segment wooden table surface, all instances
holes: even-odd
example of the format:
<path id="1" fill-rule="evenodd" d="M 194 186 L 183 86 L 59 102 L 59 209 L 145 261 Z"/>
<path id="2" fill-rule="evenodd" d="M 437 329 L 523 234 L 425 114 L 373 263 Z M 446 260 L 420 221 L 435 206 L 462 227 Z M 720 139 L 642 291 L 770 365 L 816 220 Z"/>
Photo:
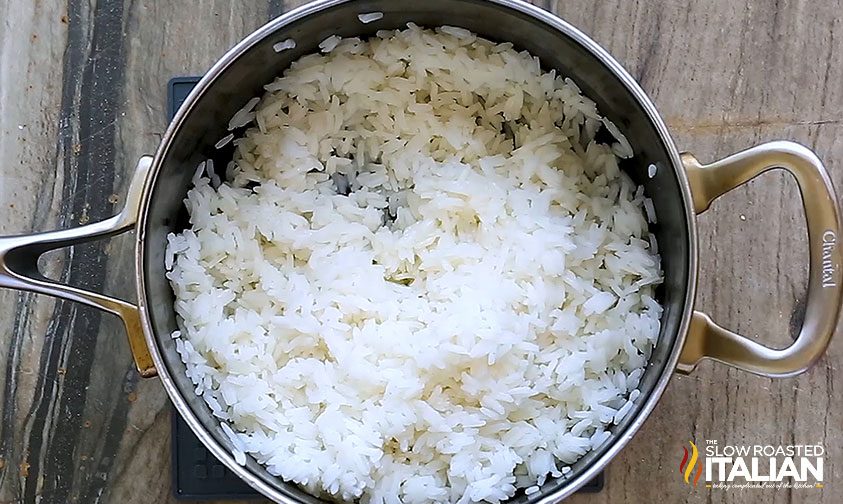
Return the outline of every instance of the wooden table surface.
<path id="1" fill-rule="evenodd" d="M 175 0 L 2 0 L 0 12 L 0 235 L 69 227 L 110 216 L 125 194 L 127 177 L 139 155 L 153 152 L 166 126 L 166 83 L 172 76 L 201 74 L 229 47 L 269 19 L 301 3 L 288 0 L 251 1 L 199 0 L 187 3 Z M 826 163 L 839 189 L 843 182 L 843 0 L 666 0 L 568 0 L 535 2 L 582 28 L 620 60 L 655 101 L 680 147 L 707 161 L 770 139 L 793 139 L 813 148 Z M 0 502 L 101 502 L 131 504 L 171 502 L 169 401 L 157 379 L 141 381 L 133 370 L 122 326 L 115 318 L 75 304 L 3 290 L 0 299 Z M 616 502 L 839 503 L 843 497 L 843 387 L 839 382 L 843 343 L 839 337 L 816 367 L 795 379 L 769 380 L 706 362 L 690 377 L 675 378 L 647 424 L 606 470 L 606 488 L 599 494 L 573 497 L 569 502 Z M 803 313 L 807 271 L 806 231 L 798 191 L 789 177 L 773 172 L 727 195 L 699 219 L 701 264 L 698 306 L 726 326 L 774 345 L 787 344 Z M 824 489 L 722 491 L 688 487 L 679 480 L 677 470 L 683 446 L 692 438 L 746 444 L 823 443 L 827 449 Z M 51 254 L 42 262 L 46 274 L 80 286 L 132 299 L 132 238 L 125 236 Z"/>

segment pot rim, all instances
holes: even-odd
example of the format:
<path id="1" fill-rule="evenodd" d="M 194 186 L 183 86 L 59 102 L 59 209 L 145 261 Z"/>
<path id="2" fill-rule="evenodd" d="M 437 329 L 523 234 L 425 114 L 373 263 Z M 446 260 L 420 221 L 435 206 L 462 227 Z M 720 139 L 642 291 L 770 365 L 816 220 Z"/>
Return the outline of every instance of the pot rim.
<path id="1" fill-rule="evenodd" d="M 650 415 L 660 399 L 673 375 L 688 332 L 697 286 L 697 263 L 698 259 L 696 222 L 690 185 L 678 151 L 663 120 L 649 97 L 631 75 L 601 46 L 575 27 L 554 14 L 520 0 L 485 0 L 491 3 L 520 12 L 572 39 L 598 59 L 633 96 L 657 131 L 666 149 L 680 189 L 688 235 L 688 256 L 687 284 L 678 331 L 663 369 L 654 387 L 632 420 L 621 433 L 615 433 L 607 449 L 576 477 L 554 491 L 540 497 L 535 503 L 548 504 L 566 498 L 595 477 L 628 443 Z M 142 330 L 156 369 L 170 399 L 191 429 L 206 447 L 226 466 L 252 487 L 268 498 L 286 504 L 295 504 L 299 502 L 268 483 L 248 468 L 237 463 L 231 453 L 204 427 L 179 390 L 164 360 L 150 322 L 143 265 L 150 201 L 163 162 L 177 133 L 201 97 L 229 67 L 235 60 L 281 28 L 297 20 L 354 0 L 319 0 L 304 5 L 270 21 L 250 34 L 224 54 L 205 74 L 189 95 L 168 126 L 156 150 L 151 167 L 145 179 L 137 223 L 135 245 L 137 299 Z"/>

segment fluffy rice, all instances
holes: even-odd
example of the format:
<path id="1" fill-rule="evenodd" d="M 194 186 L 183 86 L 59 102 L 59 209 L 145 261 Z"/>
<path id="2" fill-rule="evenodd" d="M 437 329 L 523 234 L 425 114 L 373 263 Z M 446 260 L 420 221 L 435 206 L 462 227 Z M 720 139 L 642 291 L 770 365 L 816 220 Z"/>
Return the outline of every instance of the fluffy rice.
<path id="1" fill-rule="evenodd" d="M 195 388 L 220 420 L 241 464 L 247 452 L 274 474 L 316 493 L 366 503 L 503 501 L 522 488 L 534 495 L 547 478 L 570 473 L 569 465 L 611 437 L 609 427 L 631 412 L 640 379 L 658 335 L 661 309 L 653 294 L 661 280 L 660 261 L 647 230 L 644 193 L 618 168 L 618 156 L 632 156 L 632 146 L 569 79 L 541 70 L 539 60 L 506 44 L 494 44 L 460 28 L 444 27 L 431 32 L 412 25 L 404 31 L 382 31 L 368 41 L 330 37 L 319 46 L 326 53 L 304 56 L 232 119 L 232 127 L 253 124 L 236 143 L 235 159 L 219 187 L 199 171 L 186 201 L 191 228 L 169 237 L 167 263 L 181 329 L 172 335 Z M 602 124 L 618 139 L 613 145 L 598 144 L 593 137 Z"/>

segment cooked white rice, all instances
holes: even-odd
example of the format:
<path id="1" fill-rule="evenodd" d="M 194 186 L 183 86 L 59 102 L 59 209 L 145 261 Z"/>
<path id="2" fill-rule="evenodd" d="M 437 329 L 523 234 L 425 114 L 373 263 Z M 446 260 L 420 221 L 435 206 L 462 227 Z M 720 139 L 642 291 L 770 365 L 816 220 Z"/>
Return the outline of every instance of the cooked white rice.
<path id="1" fill-rule="evenodd" d="M 653 289 L 661 280 L 660 261 L 647 228 L 644 195 L 618 167 L 618 156 L 633 153 L 627 140 L 570 81 L 540 68 L 537 58 L 454 27 L 429 31 L 412 25 L 401 32 L 380 32 L 371 40 L 329 38 L 319 46 L 326 53 L 304 56 L 269 86 L 259 105 L 250 101 L 231 123 L 255 122 L 236 145 L 235 163 L 227 168 L 229 178 L 215 189 L 207 177 L 198 175 L 186 201 L 192 227 L 169 238 L 167 262 L 181 328 L 173 336 L 189 377 L 221 423 L 240 463 L 247 452 L 271 472 L 315 492 L 367 503 L 502 501 L 523 487 L 532 495 L 548 477 L 570 473 L 569 465 L 611 437 L 607 429 L 630 412 L 643 371 L 658 335 L 661 310 Z M 619 141 L 612 146 L 595 143 L 594 135 L 601 121 Z"/>
<path id="2" fill-rule="evenodd" d="M 323 40 L 319 45 L 320 50 L 325 53 L 331 52 L 339 43 L 342 39 L 336 35 L 331 35 L 331 36 Z"/>
<path id="3" fill-rule="evenodd" d="M 234 137 L 234 133 L 229 133 L 218 141 L 215 145 L 216 150 L 217 149 L 221 149 L 222 148 L 232 141 Z"/>
<path id="4" fill-rule="evenodd" d="M 357 16 L 360 21 L 365 24 L 379 20 L 383 18 L 384 14 L 381 12 L 371 12 L 369 13 L 362 13 Z"/>
<path id="5" fill-rule="evenodd" d="M 296 43 L 294 39 L 289 38 L 284 40 L 273 45 L 273 50 L 279 53 L 296 47 Z"/>
<path id="6" fill-rule="evenodd" d="M 232 130 L 246 125 L 255 119 L 255 114 L 253 111 L 254 107 L 260 102 L 260 98 L 254 97 L 247 102 L 230 120 L 228 126 L 228 130 Z"/>

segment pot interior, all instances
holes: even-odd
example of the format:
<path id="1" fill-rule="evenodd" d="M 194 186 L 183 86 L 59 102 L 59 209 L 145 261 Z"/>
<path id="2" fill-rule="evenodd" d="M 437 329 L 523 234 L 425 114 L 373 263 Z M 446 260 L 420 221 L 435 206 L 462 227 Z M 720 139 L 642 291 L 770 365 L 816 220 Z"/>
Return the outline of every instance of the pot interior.
<path id="1" fill-rule="evenodd" d="M 640 386 L 641 394 L 632 412 L 612 430 L 614 438 L 578 461 L 566 477 L 548 481 L 530 501 L 557 491 L 560 498 L 573 489 L 572 484 L 593 476 L 597 469 L 594 463 L 639 426 L 654 404 L 672 371 L 683 319 L 688 314 L 689 272 L 693 262 L 687 207 L 683 199 L 683 176 L 670 141 L 658 128 L 632 89 L 589 48 L 585 39 L 561 25 L 541 22 L 532 14 L 540 11 L 519 4 L 514 8 L 505 0 L 493 2 L 485 0 L 334 0 L 314 5 L 262 28 L 226 57 L 227 65 L 216 65 L 184 106 L 157 153 L 157 173 L 145 221 L 146 233 L 141 252 L 147 312 L 166 369 L 159 372 L 172 378 L 175 388 L 167 391 L 182 396 L 188 407 L 185 416 L 194 416 L 211 437 L 204 440 L 206 444 L 217 445 L 230 453 L 230 443 L 202 399 L 196 396 L 169 335 L 177 329 L 172 292 L 165 277 L 164 260 L 167 233 L 181 231 L 187 223 L 183 202 L 198 163 L 210 157 L 221 172 L 232 157 L 233 147 L 216 150 L 215 143 L 225 135 L 230 117 L 300 56 L 318 51 L 318 44 L 330 35 L 367 37 L 379 30 L 403 28 L 409 21 L 428 28 L 448 24 L 463 27 L 493 41 L 508 42 L 539 57 L 545 69 L 555 68 L 560 75 L 569 77 L 598 105 L 600 113 L 613 121 L 626 136 L 634 149 L 634 158 L 621 162 L 621 167 L 638 184 L 642 184 L 655 207 L 658 222 L 650 227 L 657 237 L 665 279 L 658 295 L 664 308 L 660 338 Z M 277 499 L 282 495 L 313 504 L 320 501 L 268 473 L 249 456 L 246 468 L 236 468 L 241 476 L 268 484 Z M 357 14 L 382 11 L 383 18 L 367 24 L 358 21 Z M 278 53 L 271 46 L 291 37 L 297 47 Z M 652 163 L 659 167 L 654 178 L 648 178 L 648 166 Z M 527 497 L 519 493 L 512 502 L 527 502 Z"/>

